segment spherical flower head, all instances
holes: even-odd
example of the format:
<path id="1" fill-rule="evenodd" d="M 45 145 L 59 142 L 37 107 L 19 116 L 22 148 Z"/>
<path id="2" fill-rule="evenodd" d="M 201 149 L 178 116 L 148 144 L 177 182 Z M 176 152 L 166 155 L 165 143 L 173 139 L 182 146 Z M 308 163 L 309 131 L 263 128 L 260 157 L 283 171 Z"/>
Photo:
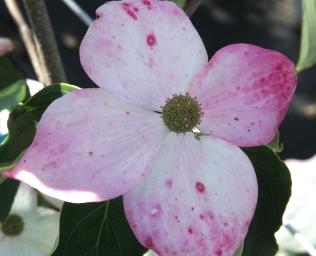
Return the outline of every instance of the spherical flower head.
<path id="1" fill-rule="evenodd" d="M 24 223 L 22 217 L 16 214 L 12 214 L 8 216 L 2 225 L 1 229 L 4 235 L 9 236 L 13 236 L 11 237 L 17 236 L 22 233 L 22 232 L 24 228 Z"/>
<path id="2" fill-rule="evenodd" d="M 170 130 L 179 133 L 192 132 L 193 128 L 200 124 L 201 118 L 203 114 L 200 106 L 196 99 L 191 97 L 187 92 L 185 95 L 179 94 L 180 95 L 174 94 L 172 98 L 166 100 L 166 104 L 162 108 L 162 117 L 165 124 Z"/>
<path id="3" fill-rule="evenodd" d="M 91 25 L 81 44 L 80 55 L 82 66 L 90 77 L 100 88 L 79 90 L 68 94 L 52 103 L 42 116 L 33 142 L 16 166 L 4 175 L 24 181 L 42 192 L 65 201 L 78 203 L 107 200 L 123 195 L 125 215 L 138 241 L 161 256 L 178 255 L 184 256 L 201 255 L 231 256 L 243 242 L 256 206 L 258 190 L 255 172 L 249 159 L 239 147 L 264 145 L 271 141 L 284 117 L 295 90 L 297 79 L 293 63 L 280 53 L 248 44 L 233 44 L 220 49 L 209 61 L 205 48 L 197 32 L 184 12 L 172 2 L 154 0 L 110 1 L 97 9 L 97 18 Z M 196 127 L 201 133 L 197 138 L 191 130 Z"/>

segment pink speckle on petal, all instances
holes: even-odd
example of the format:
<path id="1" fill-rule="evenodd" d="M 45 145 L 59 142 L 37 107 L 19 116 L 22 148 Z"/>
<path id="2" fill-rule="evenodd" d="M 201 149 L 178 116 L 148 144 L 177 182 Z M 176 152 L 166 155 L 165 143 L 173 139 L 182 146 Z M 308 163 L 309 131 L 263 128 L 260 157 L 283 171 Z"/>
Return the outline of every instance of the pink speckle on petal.
<path id="1" fill-rule="evenodd" d="M 205 191 L 205 187 L 203 183 L 199 182 L 197 182 L 195 186 L 198 192 L 203 193 Z"/>
<path id="2" fill-rule="evenodd" d="M 181 13 L 178 9 L 174 9 L 173 12 L 174 15 L 177 16 L 181 15 Z"/>
<path id="3" fill-rule="evenodd" d="M 276 67 L 276 70 L 282 70 L 282 64 L 278 64 Z"/>
<path id="4" fill-rule="evenodd" d="M 225 234 L 223 240 L 223 248 L 225 248 L 229 250 L 229 249 L 234 248 L 236 241 L 232 234 L 229 235 Z"/>
<path id="5" fill-rule="evenodd" d="M 137 20 L 137 17 L 134 12 L 133 12 L 129 10 L 128 9 L 127 14 L 133 18 L 133 19 Z"/>
<path id="6" fill-rule="evenodd" d="M 217 249 L 216 252 L 216 256 L 222 256 L 223 254 L 222 249 Z"/>
<path id="7" fill-rule="evenodd" d="M 123 3 L 123 9 L 126 11 L 129 16 L 136 20 L 137 20 L 137 16 L 135 14 L 130 8 L 131 7 L 129 3 Z M 134 8 L 134 11 L 138 11 L 138 8 Z"/>
<path id="8" fill-rule="evenodd" d="M 151 36 L 150 34 L 147 38 L 147 44 L 150 46 L 152 46 L 156 44 L 156 40 L 155 36 L 151 34 Z"/>
<path id="9" fill-rule="evenodd" d="M 173 184 L 173 181 L 170 179 L 169 179 L 165 181 L 165 184 L 167 188 L 171 189 Z"/>
<path id="10" fill-rule="evenodd" d="M 144 6 L 145 4 L 149 10 L 152 9 L 152 6 L 150 1 L 146 0 L 143 1 Z"/>
<path id="11" fill-rule="evenodd" d="M 152 248 L 153 244 L 153 242 L 151 238 L 149 237 L 148 237 L 145 242 L 146 247 L 148 248 Z"/>
<path id="12" fill-rule="evenodd" d="M 210 210 L 207 214 L 208 216 L 211 220 L 214 219 L 214 216 L 212 212 Z"/>

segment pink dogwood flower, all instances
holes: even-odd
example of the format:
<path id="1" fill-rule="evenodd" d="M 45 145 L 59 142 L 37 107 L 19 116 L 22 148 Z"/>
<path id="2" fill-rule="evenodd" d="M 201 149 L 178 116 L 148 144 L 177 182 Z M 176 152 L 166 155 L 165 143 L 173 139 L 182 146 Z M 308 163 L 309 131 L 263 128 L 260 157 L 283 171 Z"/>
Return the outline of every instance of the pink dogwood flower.
<path id="1" fill-rule="evenodd" d="M 251 147 L 265 144 L 271 141 L 284 117 L 296 86 L 297 78 L 293 63 L 280 53 L 247 44 L 232 44 L 218 51 L 209 62 L 206 50 L 197 32 L 184 12 L 172 2 L 151 0 L 126 0 L 106 3 L 97 10 L 97 18 L 90 27 L 81 45 L 80 54 L 82 64 L 89 77 L 101 88 L 76 90 L 51 104 L 41 118 L 34 141 L 14 168 L 7 172 L 6 176 L 21 180 L 48 195 L 66 201 L 77 203 L 107 200 L 123 195 L 125 213 L 131 228 L 140 242 L 160 255 L 215 256 L 232 255 L 244 240 L 256 206 L 258 189 L 255 172 L 250 161 L 239 147 Z M 202 136 L 195 136 L 191 130 L 197 126 Z"/>

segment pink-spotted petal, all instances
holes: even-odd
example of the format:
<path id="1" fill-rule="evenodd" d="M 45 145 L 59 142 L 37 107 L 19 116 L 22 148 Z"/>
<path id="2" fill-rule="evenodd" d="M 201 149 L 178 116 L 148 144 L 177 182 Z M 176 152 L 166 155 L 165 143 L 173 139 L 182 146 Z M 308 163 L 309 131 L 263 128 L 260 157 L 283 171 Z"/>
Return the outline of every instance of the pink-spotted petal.
<path id="1" fill-rule="evenodd" d="M 196 96 L 201 104 L 204 114 L 201 125 L 198 127 L 202 132 L 212 134 L 226 139 L 234 144 L 241 146 L 255 146 L 269 143 L 273 138 L 287 111 L 289 103 L 295 91 L 297 80 L 294 64 L 286 57 L 280 53 L 255 46 L 247 44 L 234 44 L 223 48 L 216 53 L 209 63 L 199 74 L 195 79 L 192 86 L 189 90 L 191 95 Z"/>
<path id="2" fill-rule="evenodd" d="M 170 133 L 166 138 L 152 170 L 138 186 L 131 191 L 124 194 L 124 206 L 126 215 L 130 225 L 139 241 L 145 246 L 153 250 L 161 256 L 231 256 L 236 249 L 241 245 L 246 234 L 255 209 L 257 198 L 257 182 L 253 167 L 246 155 L 237 147 L 223 140 L 212 137 L 203 137 L 199 140 L 195 139 L 193 135 L 177 135 Z"/>
<path id="3" fill-rule="evenodd" d="M 140 108 L 117 99 L 107 93 L 102 89 L 83 89 L 68 94 L 52 103 L 43 115 L 41 119 L 33 142 L 17 165 L 12 169 L 5 173 L 6 176 L 20 180 L 32 186 L 45 194 L 65 201 L 77 203 L 106 200 L 120 195 L 134 187 L 143 177 L 151 167 L 158 153 L 162 139 L 167 132 L 162 123 L 158 114 Z"/>
<path id="4" fill-rule="evenodd" d="M 147 0 L 131 0 L 129 1 L 115 1 L 107 3 L 97 9 L 97 18 L 90 27 L 81 44 L 80 51 L 81 63 L 89 77 L 99 86 L 138 105 L 158 111 L 167 98 L 176 93 L 185 92 L 197 73 L 208 61 L 206 50 L 197 32 L 184 12 L 173 3 L 169 1 Z"/>

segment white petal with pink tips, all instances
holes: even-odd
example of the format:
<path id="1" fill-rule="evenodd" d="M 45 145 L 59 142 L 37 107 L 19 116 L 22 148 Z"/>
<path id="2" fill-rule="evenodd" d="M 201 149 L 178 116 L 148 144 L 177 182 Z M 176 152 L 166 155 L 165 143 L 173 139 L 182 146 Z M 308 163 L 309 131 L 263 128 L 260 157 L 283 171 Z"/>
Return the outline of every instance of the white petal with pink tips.
<path id="1" fill-rule="evenodd" d="M 45 112 L 40 120 L 34 141 L 14 168 L 6 172 L 6 176 L 20 180 L 48 195 L 65 201 L 77 203 L 103 201 L 124 194 L 124 208 L 128 221 L 138 240 L 145 246 L 153 250 L 161 256 L 231 256 L 243 242 L 255 210 L 258 190 L 255 172 L 250 161 L 238 146 L 255 146 L 269 143 L 284 117 L 295 89 L 297 79 L 293 63 L 280 53 L 247 44 L 230 45 L 218 51 L 209 62 L 205 48 L 197 32 L 184 12 L 171 1 L 145 0 L 109 1 L 97 10 L 97 18 L 90 27 L 80 46 L 80 59 L 86 73 L 101 88 L 79 90 L 68 94 L 52 103 Z M 177 134 L 167 129 L 159 112 L 164 102 L 174 94 L 187 92 L 198 100 L 204 113 L 198 126 L 203 135 L 196 139 L 192 133 Z M 175 120 L 184 113 L 181 104 L 175 104 L 181 108 L 178 115 L 170 114 Z"/>
<path id="2" fill-rule="evenodd" d="M 185 92 L 196 74 L 209 60 L 204 46 L 197 32 L 184 12 L 172 2 L 164 1 L 135 0 L 133 1 L 115 1 L 104 4 L 97 11 L 98 17 L 90 27 L 81 44 L 80 51 L 81 62 L 86 72 L 97 85 L 109 91 L 138 105 L 155 110 L 160 110 L 160 106 L 164 104 L 167 97 L 171 97 L 174 93 Z"/>
<path id="3" fill-rule="evenodd" d="M 287 111 L 289 103 L 294 93 L 296 86 L 297 78 L 294 65 L 288 58 L 278 52 L 261 48 L 253 45 L 245 44 L 234 44 L 220 49 L 212 58 L 209 63 L 199 74 L 195 79 L 192 86 L 189 91 L 192 95 L 197 97 L 202 106 L 204 114 L 201 125 L 198 128 L 204 133 L 209 133 L 225 139 L 238 146 L 255 146 L 267 144 L 272 140 Z"/>
<path id="4" fill-rule="evenodd" d="M 158 153 L 163 137 L 168 133 L 157 114 L 137 107 L 119 100 L 109 95 L 102 89 L 83 89 L 68 94 L 52 103 L 43 115 L 33 142 L 17 165 L 4 175 L 23 181 L 47 195 L 66 201 L 78 203 L 107 200 L 118 196 L 134 187 L 150 169 Z"/>
<path id="5" fill-rule="evenodd" d="M 161 256 L 177 255 L 186 256 L 231 256 L 241 244 L 246 234 L 255 209 L 257 198 L 257 183 L 255 173 L 251 163 L 245 154 L 237 147 L 225 141 L 211 137 L 203 137 L 199 141 L 190 134 L 184 136 L 173 133 L 169 133 L 165 140 L 153 169 L 137 187 L 124 195 L 124 206 L 127 218 L 138 240 L 145 246 L 153 250 Z"/>

